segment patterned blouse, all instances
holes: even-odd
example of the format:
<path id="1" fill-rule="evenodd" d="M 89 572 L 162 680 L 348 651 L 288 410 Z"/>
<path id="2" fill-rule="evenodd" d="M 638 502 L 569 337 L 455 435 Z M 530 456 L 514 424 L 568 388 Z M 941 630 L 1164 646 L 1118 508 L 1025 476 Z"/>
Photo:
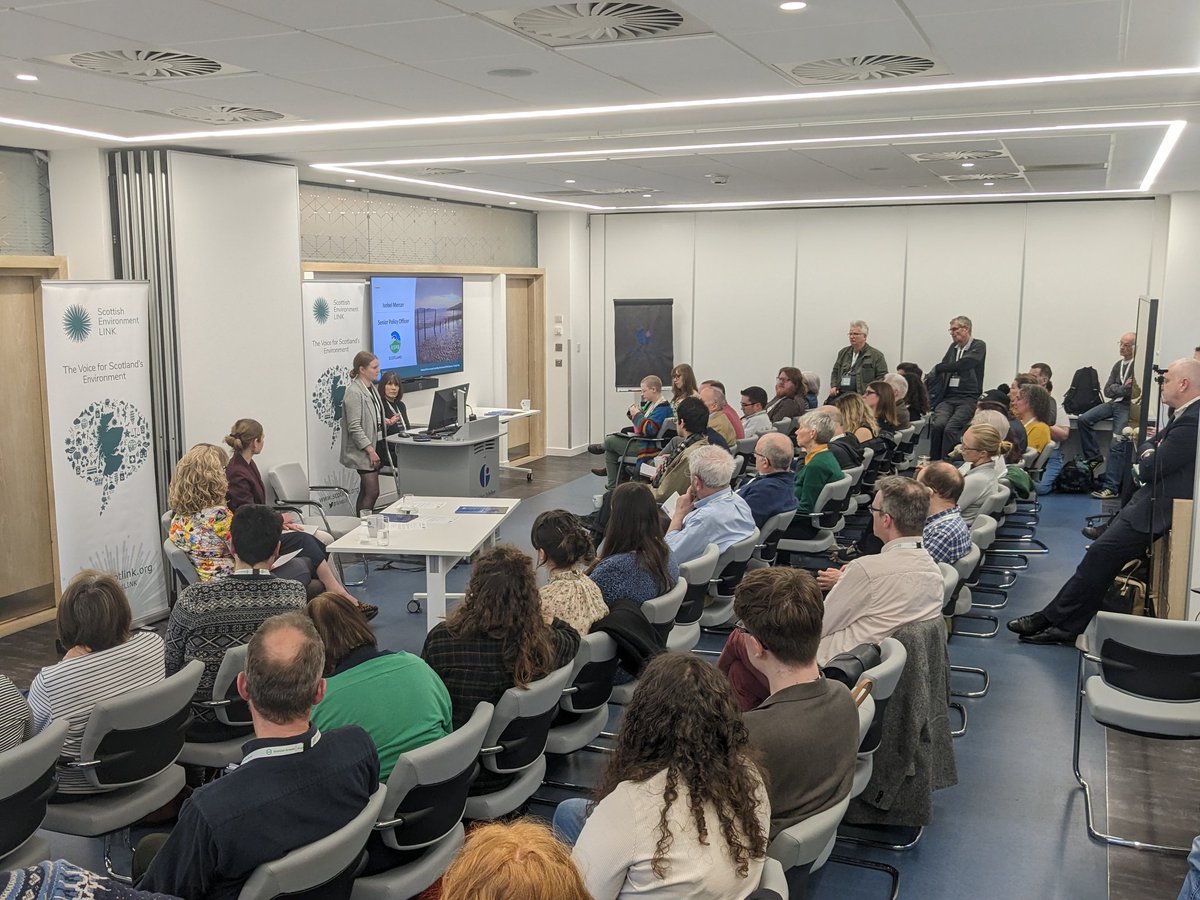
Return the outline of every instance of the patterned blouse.
<path id="1" fill-rule="evenodd" d="M 210 507 L 190 516 L 176 515 L 172 519 L 169 532 L 169 539 L 188 555 L 196 569 L 201 582 L 217 577 L 223 577 L 232 573 L 234 564 L 232 548 L 230 541 L 230 530 L 233 514 L 227 506 Z"/>
<path id="2" fill-rule="evenodd" d="M 551 573 L 548 584 L 540 588 L 540 600 L 543 611 L 568 623 L 581 635 L 588 634 L 593 623 L 608 614 L 609 609 L 597 584 L 579 570 Z"/>

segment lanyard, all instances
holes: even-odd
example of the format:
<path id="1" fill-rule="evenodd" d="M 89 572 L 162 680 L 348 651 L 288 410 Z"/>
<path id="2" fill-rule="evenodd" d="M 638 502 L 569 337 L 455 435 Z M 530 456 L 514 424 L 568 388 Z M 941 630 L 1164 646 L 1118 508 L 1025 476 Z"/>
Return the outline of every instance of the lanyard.
<path id="1" fill-rule="evenodd" d="M 900 541 L 890 545 L 889 549 L 920 549 L 923 543 L 919 540 L 914 540 L 912 541 Z"/>
<path id="2" fill-rule="evenodd" d="M 302 753 L 313 746 L 320 740 L 321 734 L 319 729 L 315 729 L 311 741 L 307 742 L 303 740 L 290 744 L 269 746 L 252 751 L 243 758 L 241 765 L 245 765 L 251 761 L 257 759 L 287 756 Z"/>
<path id="3" fill-rule="evenodd" d="M 965 347 L 956 345 L 957 349 L 956 356 L 956 361 L 960 361 L 964 353 L 968 348 L 969 344 Z"/>
<path id="4" fill-rule="evenodd" d="M 1132 360 L 1120 363 L 1120 374 L 1119 379 L 1122 384 L 1124 383 L 1128 375 L 1128 373 L 1132 364 Z"/>

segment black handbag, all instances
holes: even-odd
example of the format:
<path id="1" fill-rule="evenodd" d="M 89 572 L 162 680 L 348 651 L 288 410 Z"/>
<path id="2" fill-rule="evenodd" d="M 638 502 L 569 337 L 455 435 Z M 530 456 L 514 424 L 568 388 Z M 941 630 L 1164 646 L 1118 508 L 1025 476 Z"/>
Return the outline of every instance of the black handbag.
<path id="1" fill-rule="evenodd" d="M 881 664 L 881 653 L 878 645 L 865 643 L 857 646 L 830 659 L 822 670 L 825 677 L 842 683 L 852 690 L 866 671 Z"/>

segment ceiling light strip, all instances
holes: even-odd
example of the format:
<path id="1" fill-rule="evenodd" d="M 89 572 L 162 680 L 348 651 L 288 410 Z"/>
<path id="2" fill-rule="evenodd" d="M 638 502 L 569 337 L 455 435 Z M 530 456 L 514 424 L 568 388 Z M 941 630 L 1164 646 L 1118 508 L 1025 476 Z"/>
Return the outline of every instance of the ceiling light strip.
<path id="1" fill-rule="evenodd" d="M 1177 143 L 1187 123 L 1183 121 L 1176 121 L 1170 125 L 1140 185 L 1139 190 L 1145 192 L 1149 191 Z"/>
<path id="2" fill-rule="evenodd" d="M 313 164 L 314 169 L 335 165 L 350 166 L 405 166 L 468 163 L 563 160 L 582 161 L 605 161 L 612 158 L 631 155 L 706 152 L 710 151 L 871 142 L 895 142 L 955 138 L 989 137 L 1009 135 L 1128 129 L 1146 127 L 1166 127 L 1175 124 L 1177 120 L 1150 120 L 1132 122 L 1100 123 L 927 132 L 735 142 L 621 148 L 599 151 L 593 148 L 587 150 L 439 157 Z"/>
<path id="3" fill-rule="evenodd" d="M 522 200 L 533 203 L 544 203 L 594 211 L 610 211 L 613 207 L 571 202 L 510 192 L 495 191 L 481 188 L 460 186 L 448 183 L 366 171 L 347 167 L 327 166 L 321 170 L 353 175 L 360 175 L 395 182 L 437 188 L 511 200 Z"/>
<path id="4" fill-rule="evenodd" d="M 1104 195 L 1131 195 L 1139 193 L 1137 189 L 1101 189 L 1092 191 L 1038 191 L 949 195 L 940 194 L 928 195 L 836 198 L 808 198 L 759 201 L 731 201 L 707 203 L 682 203 L 654 205 L 609 207 L 606 211 L 613 212 L 680 211 L 689 210 L 720 210 L 741 208 L 790 207 L 818 205 L 823 206 L 840 206 L 852 204 L 900 204 L 920 202 L 946 202 L 953 203 L 965 200 L 1008 200 L 1060 198 L 1067 197 L 1094 197 Z"/>
<path id="5" fill-rule="evenodd" d="M 0 116 L 0 124 L 29 129 L 92 138 L 100 140 L 116 142 L 124 142 L 128 139 L 116 135 L 48 123 L 5 117 Z"/>

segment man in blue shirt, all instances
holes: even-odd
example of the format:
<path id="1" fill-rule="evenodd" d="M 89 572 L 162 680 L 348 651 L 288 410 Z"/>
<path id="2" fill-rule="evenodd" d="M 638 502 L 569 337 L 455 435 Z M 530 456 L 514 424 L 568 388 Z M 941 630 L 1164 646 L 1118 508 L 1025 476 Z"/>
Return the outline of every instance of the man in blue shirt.
<path id="1" fill-rule="evenodd" d="M 730 482 L 735 464 L 729 453 L 719 447 L 701 446 L 689 456 L 689 487 L 677 501 L 665 539 L 675 561 L 681 564 L 699 557 L 710 543 L 715 543 L 721 551 L 752 534 L 756 527 L 750 508 L 743 498 L 732 492 Z"/>
<path id="2" fill-rule="evenodd" d="M 754 458 L 757 477 L 743 485 L 737 492 L 748 504 L 756 526 L 761 528 L 773 515 L 795 509 L 798 503 L 794 490 L 793 478 L 790 468 L 793 458 L 793 446 L 789 437 L 777 432 L 771 432 L 760 437 L 755 446 Z"/>
<path id="3" fill-rule="evenodd" d="M 964 486 L 963 476 L 952 464 L 942 461 L 925 465 L 918 471 L 917 480 L 930 490 L 929 512 L 922 532 L 922 543 L 936 563 L 944 562 L 952 565 L 968 553 L 971 547 L 970 530 L 963 519 L 957 503 Z"/>

